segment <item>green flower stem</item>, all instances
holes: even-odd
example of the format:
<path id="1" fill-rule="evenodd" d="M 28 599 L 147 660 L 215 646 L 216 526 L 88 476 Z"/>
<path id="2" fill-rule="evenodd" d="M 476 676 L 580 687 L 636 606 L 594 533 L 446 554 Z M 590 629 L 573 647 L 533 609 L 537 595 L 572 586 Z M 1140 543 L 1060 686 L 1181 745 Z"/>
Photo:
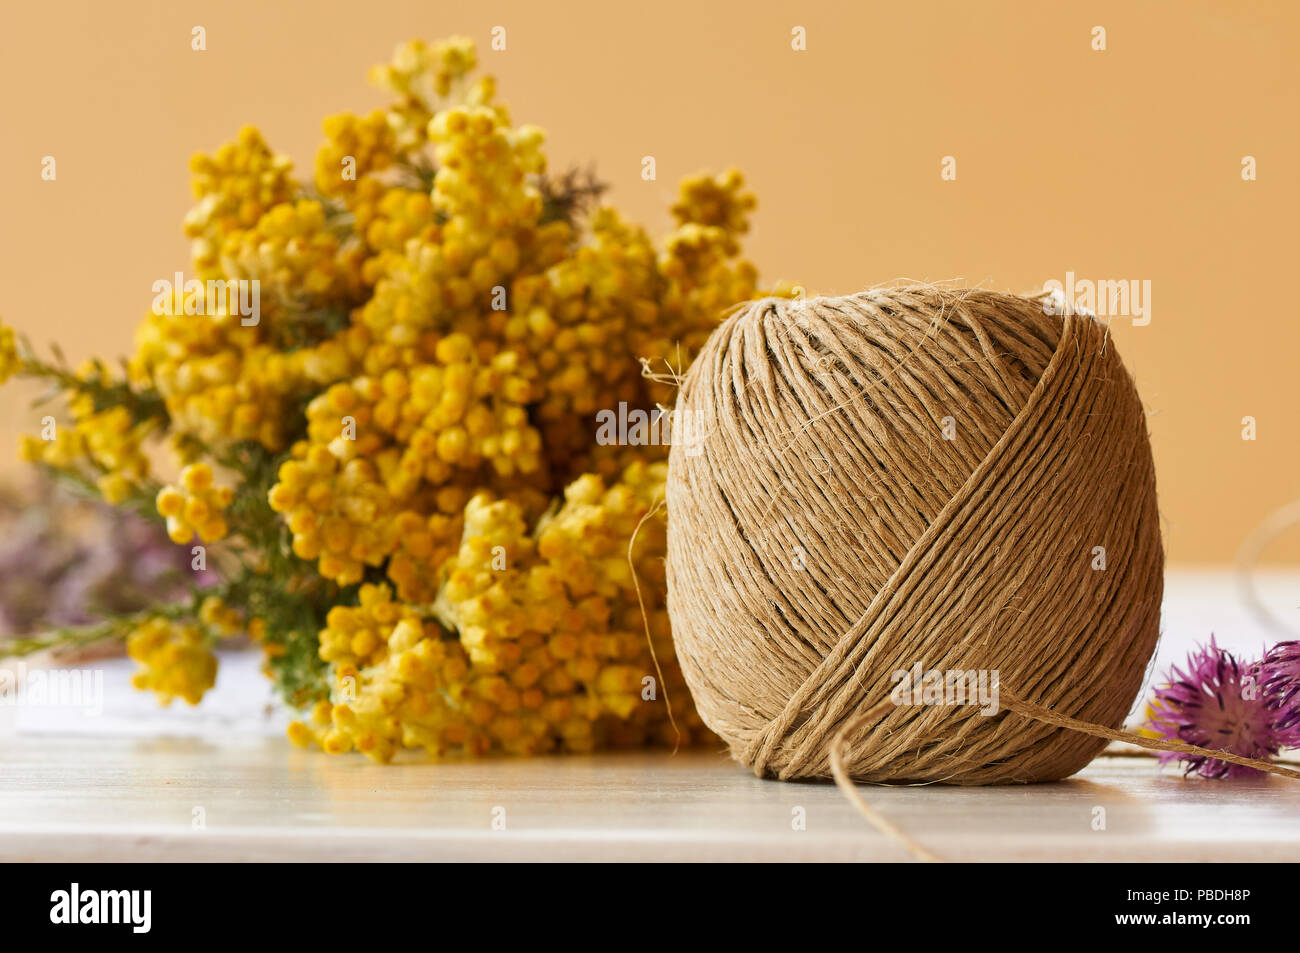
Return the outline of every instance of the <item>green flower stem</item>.
<path id="1" fill-rule="evenodd" d="M 193 611 L 189 604 L 170 604 L 127 615 L 117 616 L 81 626 L 64 627 L 33 635 L 0 640 L 0 658 L 12 658 L 28 656 L 48 650 L 83 648 L 103 642 L 124 640 L 130 631 L 151 617 L 162 616 L 176 618 L 188 615 Z"/>
<path id="2" fill-rule="evenodd" d="M 136 390 L 124 379 L 110 380 L 106 368 L 98 361 L 94 362 L 95 373 L 84 377 L 72 371 L 68 366 L 62 351 L 56 344 L 52 346 L 54 361 L 46 361 L 39 358 L 29 340 L 24 336 L 20 336 L 20 376 L 49 381 L 54 385 L 55 391 L 37 400 L 38 404 L 47 402 L 60 392 L 91 396 L 96 413 L 117 406 L 126 407 L 135 423 L 155 422 L 165 429 L 169 422 L 164 400 L 157 391 L 150 389 Z"/>
<path id="3" fill-rule="evenodd" d="M 43 463 L 33 464 L 53 480 L 65 486 L 77 495 L 94 500 L 103 500 L 102 495 L 94 479 L 80 470 L 60 468 Z M 159 523 L 162 519 L 156 508 L 156 497 L 162 485 L 154 481 L 145 481 L 135 485 L 130 495 L 118 505 L 131 510 L 148 520 Z"/>

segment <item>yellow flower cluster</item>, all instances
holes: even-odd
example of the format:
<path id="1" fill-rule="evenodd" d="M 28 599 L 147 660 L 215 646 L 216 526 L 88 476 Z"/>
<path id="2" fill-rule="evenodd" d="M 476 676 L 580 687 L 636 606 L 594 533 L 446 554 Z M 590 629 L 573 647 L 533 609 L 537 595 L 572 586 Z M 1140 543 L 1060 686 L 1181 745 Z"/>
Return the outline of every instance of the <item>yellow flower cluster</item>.
<path id="1" fill-rule="evenodd" d="M 327 630 L 321 633 L 322 655 L 339 661 L 332 698 L 290 732 L 295 741 L 334 752 L 355 749 L 386 761 L 401 747 L 422 747 L 435 756 L 451 751 L 473 754 L 496 748 L 518 754 L 700 740 L 708 734 L 687 702 L 687 691 L 676 666 L 661 597 L 664 522 L 647 518 L 661 498 L 665 464 L 638 463 L 610 488 L 594 474 L 582 477 L 566 488 L 564 505 L 531 534 L 519 504 L 479 493 L 466 506 L 464 535 L 436 609 L 457 636 L 412 614 L 402 619 L 386 587 L 363 587 L 358 609 L 332 609 Z M 635 588 L 640 579 L 649 610 L 643 620 Z M 661 699 L 674 702 L 675 728 Z"/>
<path id="2" fill-rule="evenodd" d="M 434 245 L 439 239 L 440 233 L 431 195 L 426 191 L 387 186 L 374 177 L 367 177 L 357 188 L 351 204 L 357 233 L 363 239 L 368 253 L 362 265 L 362 280 L 372 286 L 384 272 L 383 256 L 387 253 L 400 256 L 410 241 L 415 240 L 417 248 Z"/>
<path id="3" fill-rule="evenodd" d="M 314 349 L 339 376 L 307 404 L 307 437 L 294 446 L 269 500 L 288 522 L 295 552 L 341 586 L 361 582 L 369 569 L 384 569 L 390 585 L 363 585 L 357 607 L 335 607 L 319 637 L 321 657 L 332 666 L 332 697 L 293 730 L 295 741 L 387 759 L 403 746 L 442 752 L 588 750 L 599 745 L 673 742 L 664 696 L 676 697 L 678 727 L 687 740 L 705 736 L 675 664 L 662 594 L 662 514 L 641 525 L 635 560 L 647 615 L 643 617 L 627 544 L 662 493 L 663 447 L 597 447 L 593 438 L 596 410 L 671 401 L 673 389 L 643 377 L 641 357 L 660 362 L 665 378 L 684 368 L 727 307 L 757 293 L 755 270 L 736 256 L 754 201 L 738 172 L 688 178 L 673 212 L 679 224 L 661 248 L 610 209 L 596 210 L 584 243 L 565 219 L 547 221 L 537 178 L 545 169 L 540 129 L 513 126 L 487 83 L 472 88 L 459 105 L 441 103 L 473 65 L 472 51 L 454 44 L 406 46 L 376 78 L 402 97 L 386 123 L 340 120 L 318 158 L 318 172 L 334 175 L 345 154 L 357 158 L 357 186 L 329 186 L 349 207 L 366 254 L 364 281 L 374 288 L 344 340 Z M 431 193 L 378 174 L 426 141 L 433 152 Z M 562 507 L 529 530 L 542 509 L 536 489 L 571 479 Z M 409 134 L 417 119 L 428 125 L 421 135 Z M 440 627 L 425 606 L 434 599 Z M 511 483 L 528 474 L 532 488 Z"/>
<path id="4" fill-rule="evenodd" d="M 223 539 L 230 532 L 223 512 L 233 500 L 233 490 L 227 486 L 215 486 L 213 470 L 207 463 L 193 463 L 181 472 L 180 487 L 169 485 L 159 491 L 156 501 L 157 510 L 166 520 L 168 534 L 172 541 L 182 545 L 191 543 L 196 534 L 204 544 Z"/>
<path id="5" fill-rule="evenodd" d="M 515 355 L 508 351 L 482 363 L 470 337 L 454 333 L 436 342 L 431 362 L 408 368 L 391 367 L 379 378 L 364 376 L 334 385 L 308 403 L 307 439 L 296 444 L 269 496 L 272 509 L 286 515 L 297 556 L 318 561 L 319 573 L 343 586 L 361 581 L 365 566 L 377 566 L 392 555 L 388 573 L 406 599 L 416 592 L 436 575 L 435 555 L 444 560 L 459 528 L 456 520 L 471 488 L 487 481 L 538 471 L 542 465 L 540 434 L 530 425 L 525 405 L 531 391 L 528 381 L 514 373 Z"/>
<path id="6" fill-rule="evenodd" d="M 226 275 L 237 280 L 260 280 L 264 306 L 289 304 L 304 308 L 328 299 L 341 298 L 346 301 L 356 296 L 361 284 L 361 250 L 357 247 L 343 249 L 338 233 L 328 224 L 324 207 L 318 200 L 301 199 L 274 206 L 251 228 L 229 237 L 221 249 L 221 264 Z"/>
<path id="7" fill-rule="evenodd" d="M 244 613 L 240 610 L 227 604 L 223 599 L 217 596 L 208 596 L 203 600 L 198 613 L 198 620 L 212 632 L 223 637 L 234 636 L 245 628 Z"/>
<path id="8" fill-rule="evenodd" d="M 664 446 L 601 445 L 597 413 L 669 405 L 674 383 L 730 306 L 759 294 L 755 269 L 739 253 L 755 202 L 738 171 L 687 178 L 672 209 L 676 227 L 659 243 L 608 207 L 588 207 L 600 189 L 548 175 L 541 129 L 513 123 L 490 78 L 471 78 L 478 59 L 470 40 L 404 44 L 371 78 L 396 100 L 366 115 L 340 114 L 326 120 L 308 188 L 294 179 L 292 165 L 253 129 L 190 164 L 197 204 L 185 221 L 196 277 L 223 283 L 259 282 L 261 313 L 256 321 L 225 300 L 190 309 L 179 287 L 141 323 L 125 385 L 141 406 L 105 406 L 102 392 L 73 397 L 74 426 L 29 453 L 57 466 L 90 457 L 105 495 L 124 500 L 149 474 L 143 442 L 156 430 L 169 433 L 184 469 L 156 495 L 156 506 L 177 544 L 233 538 L 213 554 L 236 553 L 234 576 L 185 623 L 151 618 L 127 639 L 143 688 L 197 702 L 216 672 L 210 641 L 246 626 L 286 698 L 308 710 L 289 732 L 295 743 L 389 760 L 406 747 L 434 754 L 532 753 L 708 741 L 675 660 L 665 605 Z M 0 330 L 0 379 L 18 367 L 13 338 Z M 210 461 L 245 484 L 218 488 Z"/>
<path id="9" fill-rule="evenodd" d="M 312 348 L 324 339 L 311 320 L 328 307 L 344 312 L 359 299 L 366 251 L 359 242 L 349 241 L 319 201 L 304 197 L 287 158 L 271 151 L 257 130 L 246 126 L 235 142 L 226 144 L 210 156 L 196 154 L 191 164 L 198 204 L 186 219 L 186 231 L 193 239 L 194 273 L 202 280 L 230 283 L 217 302 L 206 301 L 204 314 L 187 313 L 181 288 L 163 308 L 155 307 L 137 332 L 137 348 L 128 368 L 133 385 L 154 388 L 164 400 L 174 433 L 214 448 L 252 439 L 273 452 L 284 449 L 289 409 L 312 379 L 307 366 L 321 366 Z M 251 300 L 250 282 L 257 280 L 259 313 L 254 317 L 231 309 L 230 298 L 237 293 Z"/>
<path id="10" fill-rule="evenodd" d="M 254 441 L 275 452 L 284 449 L 291 404 L 317 385 L 334 383 L 366 367 L 381 374 L 396 360 L 396 349 L 373 347 L 366 327 L 354 325 L 315 345 L 288 351 L 263 341 L 263 332 L 256 327 L 242 325 L 238 316 L 221 311 L 196 319 L 178 310 L 174 313 L 150 314 L 137 331 L 137 349 L 128 366 L 131 380 L 139 386 L 151 386 L 164 398 L 173 433 L 217 449 L 242 441 Z M 412 347 L 404 351 L 404 364 L 423 360 Z M 432 342 L 426 350 L 431 357 L 434 351 Z"/>
<path id="11" fill-rule="evenodd" d="M 288 157 L 271 151 L 257 128 L 245 126 L 235 141 L 222 146 L 213 155 L 195 154 L 190 163 L 193 191 L 198 203 L 185 218 L 185 234 L 192 239 L 192 255 L 201 278 L 220 276 L 219 257 L 227 238 L 255 225 L 269 209 L 292 199 L 297 188 L 292 179 L 292 162 Z"/>
<path id="12" fill-rule="evenodd" d="M 637 345 L 660 318 L 654 246 L 642 230 L 626 226 L 612 210 L 602 209 L 593 217 L 591 242 L 540 274 L 520 276 L 514 284 L 517 313 L 504 323 L 504 340 L 524 353 L 543 383 L 537 414 L 550 453 L 564 476 L 580 473 L 590 465 L 591 431 L 573 425 L 574 420 L 593 420 L 597 409 L 616 408 L 621 400 L 638 407 L 646 403 L 640 365 L 626 356 L 638 354 Z"/>
<path id="13" fill-rule="evenodd" d="M 359 589 L 359 603 L 357 607 L 335 606 L 329 610 L 326 620 L 326 628 L 320 632 L 320 655 L 323 660 L 340 665 L 363 667 L 383 661 L 388 651 L 388 635 L 399 621 L 408 620 L 419 622 L 419 617 L 412 607 L 393 601 L 390 586 L 366 584 Z"/>
<path id="14" fill-rule="evenodd" d="M 41 463 L 57 470 L 74 471 L 84 462 L 89 464 L 101 494 L 110 503 L 120 503 L 149 475 L 150 467 L 144 448 L 146 440 L 158 428 L 155 420 L 135 421 L 127 407 L 119 405 L 97 410 L 94 397 L 82 391 L 69 398 L 71 425 L 54 420 L 43 426 L 41 438 L 26 435 L 21 439 L 19 455 L 28 462 Z M 88 364 L 79 369 L 78 376 L 83 381 L 99 375 Z"/>
<path id="15" fill-rule="evenodd" d="M 178 696 L 191 705 L 197 705 L 215 682 L 217 661 L 212 649 L 212 640 L 197 624 L 178 624 L 163 617 L 154 617 L 147 620 L 127 636 L 126 645 L 128 655 L 142 666 L 133 678 L 134 687 L 143 691 L 154 691 L 161 704 L 168 705 Z"/>
<path id="16" fill-rule="evenodd" d="M 686 179 L 681 186 L 681 197 L 672 210 L 680 225 L 666 240 L 657 265 L 667 284 L 661 300 L 663 319 L 656 332 L 641 341 L 639 352 L 653 370 L 673 376 L 683 374 L 707 337 L 730 307 L 758 295 L 756 270 L 750 262 L 735 258 L 739 250 L 738 236 L 748 231 L 747 213 L 755 206 L 754 196 L 744 191 L 743 177 L 734 169 L 714 177 L 703 174 Z M 659 403 L 672 403 L 674 388 L 661 382 L 651 388 L 651 396 Z M 771 289 L 768 294 L 791 296 L 791 288 Z"/>
<path id="17" fill-rule="evenodd" d="M 21 362 L 17 347 L 17 343 L 14 330 L 7 326 L 0 324 L 0 384 L 2 384 L 21 369 Z"/>
<path id="18" fill-rule="evenodd" d="M 390 121 L 397 132 L 399 143 L 406 149 L 417 148 L 427 141 L 427 126 L 439 103 L 450 95 L 453 91 L 477 65 L 477 53 L 473 41 L 463 37 L 453 37 L 430 45 L 422 40 L 413 40 L 398 47 L 391 62 L 373 67 L 369 76 L 370 82 L 395 94 L 399 98 L 389 111 Z"/>
<path id="19" fill-rule="evenodd" d="M 181 306 L 152 311 L 136 331 L 136 350 L 128 365 L 128 375 L 135 386 L 152 388 L 163 398 L 174 435 L 188 437 L 208 447 L 219 448 L 241 441 L 256 441 L 271 450 L 283 449 L 290 402 L 304 384 L 304 365 L 310 355 L 306 350 L 286 352 L 266 340 L 265 323 L 250 326 L 226 307 L 198 315 L 187 314 Z"/>
<path id="20" fill-rule="evenodd" d="M 681 183 L 679 200 L 672 206 L 671 211 L 679 225 L 695 224 L 719 228 L 732 235 L 745 234 L 749 227 L 748 216 L 756 207 L 756 197 L 751 193 L 743 192 L 744 178 L 738 170 L 732 169 L 714 177 L 702 174 L 688 178 Z"/>
<path id="21" fill-rule="evenodd" d="M 389 761 L 399 747 L 422 748 L 435 755 L 451 749 L 479 755 L 491 749 L 492 740 L 486 729 L 492 718 L 491 706 L 463 690 L 469 666 L 457 642 L 443 638 L 443 632 L 436 622 L 419 623 L 407 619 L 393 627 L 387 641 L 385 661 L 362 672 L 350 663 L 335 667 L 331 700 L 322 700 L 313 707 L 309 720 L 291 723 L 288 738 L 303 747 L 316 743 L 327 753 L 339 754 L 355 749 L 378 761 Z"/>
<path id="22" fill-rule="evenodd" d="M 327 141 L 317 152 L 315 167 L 315 184 L 320 193 L 327 196 L 340 196 L 352 191 L 372 174 L 384 171 L 392 165 L 398 152 L 395 132 L 384 110 L 374 110 L 365 118 L 346 113 L 327 118 L 322 125 Z"/>

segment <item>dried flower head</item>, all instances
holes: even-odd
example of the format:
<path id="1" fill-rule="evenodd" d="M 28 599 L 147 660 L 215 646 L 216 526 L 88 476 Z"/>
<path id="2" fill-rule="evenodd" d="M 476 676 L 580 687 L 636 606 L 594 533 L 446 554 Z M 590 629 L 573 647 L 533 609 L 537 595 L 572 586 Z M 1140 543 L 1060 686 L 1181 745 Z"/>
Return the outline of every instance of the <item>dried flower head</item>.
<path id="1" fill-rule="evenodd" d="M 1208 644 L 1190 653 L 1185 669 L 1172 668 L 1168 683 L 1156 690 L 1143 728 L 1144 734 L 1267 761 L 1290 743 L 1291 732 L 1278 727 L 1277 710 L 1271 703 L 1272 696 L 1263 685 L 1272 676 L 1262 662 L 1243 664 L 1231 653 L 1219 647 L 1212 636 Z M 1261 774 L 1257 770 L 1201 755 L 1167 752 L 1160 754 L 1161 763 L 1182 760 L 1188 774 L 1195 773 L 1207 778 L 1243 777 Z"/>
<path id="2" fill-rule="evenodd" d="M 1277 644 L 1266 653 L 1260 664 L 1261 672 L 1260 683 L 1268 705 L 1274 716 L 1273 727 L 1283 747 L 1300 747 L 1300 641 L 1285 641 Z"/>

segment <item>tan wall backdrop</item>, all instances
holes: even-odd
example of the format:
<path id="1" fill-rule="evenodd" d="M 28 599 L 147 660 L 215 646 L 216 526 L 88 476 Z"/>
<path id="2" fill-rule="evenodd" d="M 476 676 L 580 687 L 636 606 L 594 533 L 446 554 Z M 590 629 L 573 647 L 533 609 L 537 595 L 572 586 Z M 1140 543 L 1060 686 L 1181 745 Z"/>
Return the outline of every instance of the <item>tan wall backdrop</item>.
<path id="1" fill-rule="evenodd" d="M 1113 334 L 1149 405 L 1169 554 L 1174 561 L 1226 562 L 1265 514 L 1300 495 L 1296 365 L 1300 355 L 1300 323 L 1290 296 L 1300 193 L 1296 88 L 1300 75 L 1300 5 L 1292 3 L 920 3 L 508 2 L 86 2 L 5 3 L 0 19 L 0 313 L 41 345 L 58 338 L 72 357 L 126 354 L 154 282 L 188 264 L 179 222 L 189 203 L 187 159 L 251 123 L 308 169 L 327 113 L 378 106 L 382 97 L 363 83 L 365 70 L 411 36 L 472 35 L 516 118 L 546 127 L 553 168 L 592 160 L 612 187 L 609 200 L 656 232 L 666 231 L 676 179 L 702 168 L 742 167 L 761 202 L 748 247 L 765 280 L 793 279 L 820 293 L 847 293 L 891 278 L 950 279 L 1021 292 L 1074 272 L 1079 278 L 1151 281 L 1150 324 L 1116 318 Z M 37 421 L 22 388 L 0 390 L 0 474 L 16 470 L 11 447 Z M 1300 560 L 1299 530 L 1269 549 L 1270 558 Z M 487 50 L 492 27 L 506 27 L 507 50 Z M 657 157 L 658 181 L 640 180 L 644 155 Z M 1256 157 L 1258 181 L 1242 181 L 1242 157 Z M 57 181 L 40 180 L 45 155 L 57 157 Z M 191 51 L 191 28 L 206 28 L 207 51 Z M 1242 417 L 1257 419 L 1257 440 L 1242 440 Z M 956 159 L 956 181 L 941 180 L 942 157 Z M 795 26 L 806 28 L 807 50 L 791 49 Z M 1092 50 L 1096 26 L 1106 28 L 1106 51 Z"/>

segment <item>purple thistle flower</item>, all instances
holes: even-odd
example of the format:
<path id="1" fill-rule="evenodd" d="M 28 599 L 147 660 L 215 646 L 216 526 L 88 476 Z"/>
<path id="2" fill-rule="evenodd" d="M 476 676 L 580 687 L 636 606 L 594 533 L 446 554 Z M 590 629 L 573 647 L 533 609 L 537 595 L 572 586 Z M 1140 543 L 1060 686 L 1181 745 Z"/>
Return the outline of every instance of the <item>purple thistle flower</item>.
<path id="1" fill-rule="evenodd" d="M 1300 747 L 1300 641 L 1284 641 L 1278 643 L 1266 653 L 1260 664 L 1261 672 L 1260 682 L 1268 704 L 1274 715 L 1274 730 L 1279 733 L 1282 747 Z"/>
<path id="2" fill-rule="evenodd" d="M 1212 635 L 1208 645 L 1190 653 L 1185 670 L 1172 667 L 1168 684 L 1156 689 L 1143 729 L 1150 735 L 1266 761 L 1277 754 L 1280 748 L 1290 745 L 1297 730 L 1278 727 L 1276 697 L 1263 689 L 1264 680 L 1276 679 L 1279 692 L 1285 691 L 1282 673 L 1300 674 L 1300 668 L 1283 669 L 1282 662 L 1267 670 L 1262 662 L 1241 664 L 1232 654 L 1218 647 Z M 1161 763 L 1182 760 L 1186 766 L 1185 774 L 1197 773 L 1206 778 L 1229 778 L 1255 776 L 1263 772 L 1206 756 L 1164 751 L 1159 755 Z"/>

